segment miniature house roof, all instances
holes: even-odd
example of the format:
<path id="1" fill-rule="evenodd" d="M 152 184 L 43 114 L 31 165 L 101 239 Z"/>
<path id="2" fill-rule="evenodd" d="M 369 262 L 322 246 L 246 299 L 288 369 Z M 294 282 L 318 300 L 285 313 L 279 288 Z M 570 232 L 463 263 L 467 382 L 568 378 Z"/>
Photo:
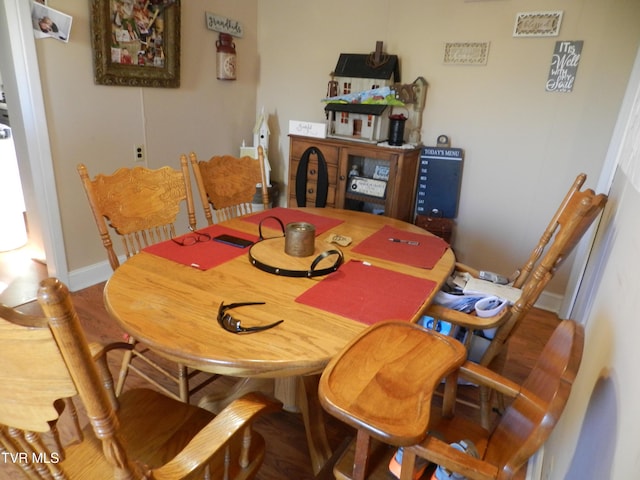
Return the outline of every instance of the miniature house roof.
<path id="1" fill-rule="evenodd" d="M 344 53 L 340 55 L 334 71 L 333 75 L 337 77 L 366 78 L 391 80 L 395 83 L 400 83 L 400 75 L 398 57 L 397 55 L 391 55 L 383 54 L 382 60 L 377 63 L 373 61 L 372 54 L 346 54 Z"/>
<path id="2" fill-rule="evenodd" d="M 388 105 L 370 104 L 352 104 L 334 103 L 330 103 L 325 106 L 325 111 L 328 112 L 334 111 L 335 112 L 345 112 L 358 114 L 373 115 L 378 116 L 382 115 L 385 109 L 389 107 Z"/>

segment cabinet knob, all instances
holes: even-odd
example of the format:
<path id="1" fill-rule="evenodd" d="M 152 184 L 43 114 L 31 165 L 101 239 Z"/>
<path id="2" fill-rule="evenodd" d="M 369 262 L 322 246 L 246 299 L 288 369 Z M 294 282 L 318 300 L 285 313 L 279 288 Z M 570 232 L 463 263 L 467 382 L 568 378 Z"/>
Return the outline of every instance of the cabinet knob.
<path id="1" fill-rule="evenodd" d="M 343 181 L 347 178 L 343 175 L 340 175 L 339 179 L 342 181 Z"/>
<path id="2" fill-rule="evenodd" d="M 311 188 L 307 190 L 307 193 L 312 194 L 314 193 L 314 189 Z"/>
<path id="3" fill-rule="evenodd" d="M 310 171 L 309 169 L 309 174 L 312 175 L 316 175 L 316 170 L 312 169 Z"/>

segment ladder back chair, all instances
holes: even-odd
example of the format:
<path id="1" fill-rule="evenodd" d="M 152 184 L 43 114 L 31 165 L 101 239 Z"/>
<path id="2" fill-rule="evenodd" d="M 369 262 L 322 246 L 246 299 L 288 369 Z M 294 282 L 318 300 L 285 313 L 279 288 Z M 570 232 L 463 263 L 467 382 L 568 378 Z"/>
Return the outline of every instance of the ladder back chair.
<path id="1" fill-rule="evenodd" d="M 468 329 L 470 333 L 474 331 L 497 328 L 495 335 L 477 363 L 484 366 L 497 367 L 494 362 L 503 350 L 512 333 L 533 306 L 555 273 L 603 209 L 607 201 L 606 194 L 597 194 L 591 189 L 580 190 L 586 181 L 586 174 L 579 174 L 576 179 L 514 282 L 514 286 L 521 289 L 521 294 L 514 304 L 505 308 L 498 314 L 492 317 L 483 318 L 476 316 L 474 312 L 469 314 L 453 310 L 437 305 L 430 306 L 426 314 Z M 491 402 L 489 388 L 479 388 L 480 400 L 479 408 L 483 425 L 488 428 L 490 420 Z M 458 263 L 457 267 L 477 277 L 479 271 Z M 468 348 L 472 337 L 471 333 L 465 338 Z"/>
<path id="2" fill-rule="evenodd" d="M 425 459 L 431 464 L 426 468 L 429 476 L 438 465 L 447 471 L 475 480 L 511 479 L 527 461 L 544 443 L 556 425 L 566 405 L 582 359 L 584 344 L 584 328 L 572 320 L 563 320 L 556 328 L 547 342 L 526 380 L 520 385 L 482 366 L 466 361 L 457 372 L 462 378 L 498 391 L 513 399 L 496 426 L 491 431 L 475 421 L 455 415 L 453 405 L 457 386 L 456 382 L 448 382 L 450 398 L 440 406 L 421 403 L 418 398 L 413 409 L 405 412 L 407 418 L 424 418 L 423 410 L 431 409 L 426 423 L 411 426 L 412 431 L 420 429 L 420 440 L 412 442 L 410 437 L 388 428 L 386 420 L 397 414 L 397 403 L 407 404 L 404 393 L 422 391 L 417 383 L 428 374 L 422 372 L 426 367 L 419 362 L 410 362 L 416 370 L 415 375 L 395 375 L 392 370 L 405 368 L 400 353 L 391 366 L 388 362 L 378 362 L 378 375 L 372 375 L 369 384 L 360 387 L 361 395 L 346 396 L 341 392 L 354 388 L 349 385 L 353 377 L 345 368 L 341 383 L 339 376 L 342 353 L 335 357 L 323 372 L 320 383 L 320 401 L 329 413 L 357 428 L 357 438 L 335 464 L 334 473 L 337 480 L 362 480 L 366 479 L 385 480 L 393 478 L 389 472 L 389 463 L 397 447 L 403 447 L 400 480 L 413 480 L 417 457 Z M 370 371 L 376 371 L 375 362 L 384 357 L 372 355 L 370 349 L 360 349 L 361 362 Z M 474 445 L 478 453 L 478 458 L 462 452 L 452 445 L 463 440 Z M 356 349 L 358 340 L 365 346 L 369 329 L 349 348 Z M 431 331 L 418 330 L 415 336 L 440 335 Z M 389 350 L 401 352 L 399 345 L 388 345 Z M 342 398 L 348 398 L 350 402 L 335 402 Z"/>
<path id="3" fill-rule="evenodd" d="M 264 152 L 262 146 L 258 146 L 258 160 L 247 156 L 239 158 L 227 155 L 213 157 L 207 161 L 199 161 L 195 153 L 191 152 L 189 157 L 196 181 L 202 206 L 209 225 L 227 220 L 253 212 L 253 199 L 256 193 L 256 185 L 260 184 L 261 199 L 264 210 L 270 207 L 264 159 Z M 186 155 L 181 156 L 182 161 L 186 161 Z"/>
<path id="4" fill-rule="evenodd" d="M 85 165 L 80 163 L 77 168 L 101 239 L 107 254 L 111 268 L 115 271 L 121 265 L 110 234 L 116 234 L 122 240 L 122 251 L 127 259 L 138 253 L 147 246 L 176 236 L 176 222 L 182 207 L 185 203 L 190 230 L 196 229 L 196 219 L 187 161 L 183 159 L 180 170 L 167 166 L 155 170 L 141 167 L 119 169 L 111 175 L 98 174 L 92 180 Z M 182 365 L 176 365 L 176 373 L 168 372 L 165 362 L 158 362 L 146 347 L 137 343 L 134 338 L 129 337 L 129 342 L 137 347 L 125 353 L 115 393 L 120 396 L 129 371 L 135 372 L 169 395 L 188 403 L 190 395 L 203 387 L 216 377 L 212 375 L 194 387 L 189 386 L 190 381 L 200 371 L 189 371 Z M 139 369 L 133 359 L 141 360 L 177 386 L 178 394 Z"/>
<path id="5" fill-rule="evenodd" d="M 279 409 L 279 405 L 259 394 L 250 394 L 232 403 L 217 416 L 201 408 L 178 401 L 152 389 L 131 389 L 116 398 L 106 356 L 107 352 L 116 348 L 133 348 L 124 342 L 104 346 L 87 342 L 67 287 L 55 278 L 41 281 L 37 297 L 44 316 L 28 315 L 0 305 L 0 450 L 5 458 L 13 458 L 17 468 L 21 468 L 28 478 L 72 480 L 220 478 L 239 480 L 253 478 L 264 457 L 264 441 L 250 426 L 258 415 Z M 62 424 L 70 418 L 76 438 L 63 442 Z M 73 400 L 80 400 L 78 411 L 73 408 Z"/>

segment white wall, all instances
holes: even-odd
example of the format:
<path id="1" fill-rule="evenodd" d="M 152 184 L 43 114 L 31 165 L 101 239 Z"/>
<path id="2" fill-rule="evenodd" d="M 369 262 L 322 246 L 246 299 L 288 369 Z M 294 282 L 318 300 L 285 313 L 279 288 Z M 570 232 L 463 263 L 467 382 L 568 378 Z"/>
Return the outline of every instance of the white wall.
<path id="1" fill-rule="evenodd" d="M 640 331 L 637 316 L 640 305 L 638 297 L 638 247 L 640 243 L 640 224 L 636 218 L 640 204 L 640 49 L 617 128 L 621 133 L 614 139 L 620 143 L 611 146 L 619 151 L 617 161 L 619 165 L 614 175 L 607 205 L 586 270 L 587 276 L 579 295 L 575 310 L 586 324 L 585 352 L 579 374 L 563 419 L 545 447 L 545 469 L 551 472 L 550 479 L 569 479 L 636 478 L 638 474 L 638 459 L 640 455 L 640 412 L 637 407 L 640 390 L 636 367 L 640 359 L 636 339 Z"/>
<path id="2" fill-rule="evenodd" d="M 597 288 L 592 299 L 593 306 L 587 320 L 585 350 L 581 368 L 563 419 L 545 446 L 545 461 L 552 472 L 550 479 L 578 479 L 583 480 L 637 478 L 640 453 L 640 411 L 637 406 L 640 395 L 637 367 L 640 361 L 636 340 L 640 334 L 640 325 L 636 317 L 640 308 L 637 253 L 640 242 L 640 225 L 637 220 L 637 213 L 640 206 L 640 194 L 623 171 L 618 171 L 612 189 L 599 244 L 592 262 L 599 264 Z"/>

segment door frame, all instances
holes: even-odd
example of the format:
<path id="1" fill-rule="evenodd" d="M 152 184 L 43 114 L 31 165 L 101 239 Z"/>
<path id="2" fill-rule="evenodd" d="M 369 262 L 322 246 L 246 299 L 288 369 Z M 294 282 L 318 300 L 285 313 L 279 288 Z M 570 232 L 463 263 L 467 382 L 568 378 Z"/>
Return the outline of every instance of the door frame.
<path id="1" fill-rule="evenodd" d="M 51 151 L 36 49 L 31 20 L 30 3 L 23 0 L 3 0 L 0 4 L 0 69 L 8 98 L 12 129 L 29 222 L 29 236 L 34 248 L 43 252 L 46 260 L 48 275 L 56 277 L 68 284 L 69 278 Z"/>

